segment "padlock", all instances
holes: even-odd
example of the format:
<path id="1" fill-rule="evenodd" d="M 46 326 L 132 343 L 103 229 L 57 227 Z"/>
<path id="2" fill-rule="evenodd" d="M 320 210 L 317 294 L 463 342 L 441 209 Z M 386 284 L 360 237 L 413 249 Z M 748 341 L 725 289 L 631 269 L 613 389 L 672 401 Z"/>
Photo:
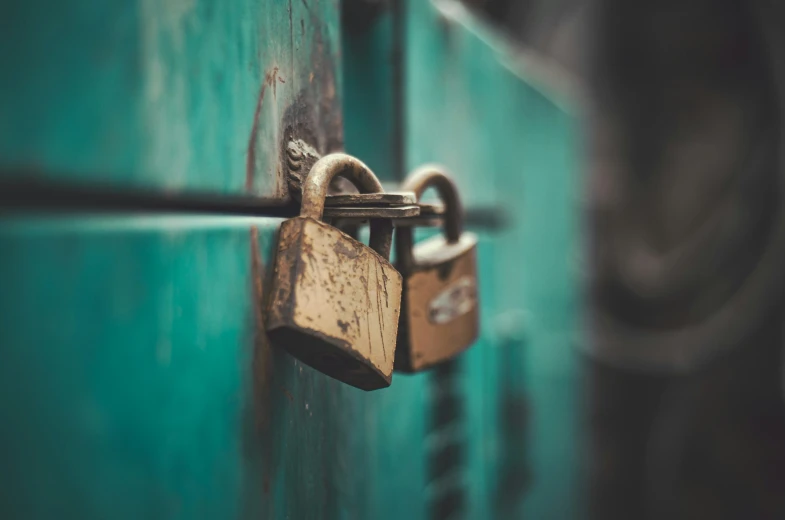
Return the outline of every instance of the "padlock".
<path id="1" fill-rule="evenodd" d="M 435 187 L 445 205 L 444 236 L 435 236 L 413 247 L 413 231 L 411 227 L 399 227 L 396 232 L 396 266 L 403 276 L 403 297 L 395 364 L 395 369 L 404 372 L 416 372 L 450 359 L 470 346 L 477 338 L 479 327 L 476 257 L 477 236 L 462 231 L 463 214 L 455 183 L 439 167 L 428 165 L 420 168 L 410 175 L 402 186 L 402 190 L 415 192 L 419 199 L 427 187 Z"/>
<path id="2" fill-rule="evenodd" d="M 306 364 L 340 381 L 365 390 L 379 389 L 390 385 L 393 369 L 402 287 L 402 277 L 389 261 L 393 226 L 391 220 L 372 219 L 369 247 L 321 220 L 328 187 L 334 176 L 340 175 L 353 182 L 361 192 L 382 192 L 383 188 L 369 168 L 356 158 L 343 154 L 332 154 L 319 159 L 313 166 L 303 184 L 300 216 L 284 221 L 281 226 L 267 321 L 268 334 L 273 344 L 282 347 Z"/>

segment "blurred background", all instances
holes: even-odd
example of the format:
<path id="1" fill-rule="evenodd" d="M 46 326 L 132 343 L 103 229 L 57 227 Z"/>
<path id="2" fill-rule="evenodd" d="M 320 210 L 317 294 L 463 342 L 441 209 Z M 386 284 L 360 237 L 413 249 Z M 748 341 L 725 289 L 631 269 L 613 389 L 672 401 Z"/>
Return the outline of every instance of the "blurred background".
<path id="1" fill-rule="evenodd" d="M 3 518 L 580 519 L 785 519 L 785 385 L 783 381 L 785 238 L 782 127 L 785 68 L 785 4 L 772 0 L 462 0 L 123 0 L 91 1 L 0 0 L 0 513 Z M 326 377 L 268 342 L 264 324 L 279 224 L 298 213 L 297 178 L 286 151 L 293 141 L 315 156 L 343 150 L 365 161 L 391 191 L 423 162 L 443 163 L 455 179 L 466 211 L 465 227 L 478 235 L 480 338 L 467 352 L 426 372 L 394 375 L 390 388 L 366 393 Z"/>

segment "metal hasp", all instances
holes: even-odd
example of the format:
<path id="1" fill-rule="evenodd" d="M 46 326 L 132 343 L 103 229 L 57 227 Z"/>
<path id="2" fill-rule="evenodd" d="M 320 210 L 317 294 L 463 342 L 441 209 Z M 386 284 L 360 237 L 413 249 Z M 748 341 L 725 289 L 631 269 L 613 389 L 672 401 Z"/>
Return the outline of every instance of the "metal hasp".
<path id="1" fill-rule="evenodd" d="M 325 207 L 338 206 L 372 206 L 389 207 L 407 205 L 412 205 L 417 203 L 416 195 L 412 192 L 387 192 L 383 193 L 351 193 L 330 195 L 326 198 Z"/>
<path id="2" fill-rule="evenodd" d="M 402 277 L 389 262 L 392 233 L 391 220 L 372 219 L 370 245 L 366 246 L 337 229 L 321 221 L 327 191 L 332 178 L 341 174 L 363 192 L 382 192 L 382 187 L 375 175 L 359 160 L 345 154 L 332 154 L 318 160 L 311 169 L 302 186 L 302 204 L 300 216 L 287 220 L 281 225 L 267 325 L 268 334 L 272 342 L 319 371 L 350 385 L 366 390 L 373 390 L 389 386 L 391 382 L 402 291 Z"/>
<path id="3" fill-rule="evenodd" d="M 401 227 L 438 227 L 443 225 L 445 216 L 446 209 L 444 205 L 440 204 L 431 204 L 418 202 L 419 214 L 415 217 L 395 219 L 394 224 L 396 228 Z"/>
<path id="4" fill-rule="evenodd" d="M 345 223 L 356 223 L 375 218 L 380 219 L 394 219 L 404 221 L 418 217 L 420 213 L 416 195 L 411 192 L 393 192 L 373 191 L 365 193 L 353 193 L 355 186 L 345 178 L 336 176 L 327 185 L 327 192 L 325 196 L 323 217 L 327 219 L 340 219 Z M 316 149 L 301 139 L 293 139 L 287 143 L 286 149 L 287 159 L 287 180 L 291 196 L 296 200 L 301 200 L 303 179 L 321 157 Z"/>
<path id="5" fill-rule="evenodd" d="M 366 221 L 370 219 L 391 219 L 404 221 L 418 217 L 420 212 L 419 206 L 415 205 L 407 205 L 405 206 L 379 207 L 373 206 L 340 206 L 326 207 L 323 214 L 324 218 L 341 219 L 356 222 Z"/>
<path id="6" fill-rule="evenodd" d="M 452 358 L 473 344 L 479 333 L 479 319 L 476 252 L 477 239 L 475 235 L 463 232 L 462 220 L 463 216 L 457 188 L 448 175 L 439 166 L 427 165 L 414 171 L 404 182 L 403 189 L 416 192 L 418 199 L 428 187 L 436 188 L 445 205 L 444 236 L 437 236 L 413 246 L 413 229 L 409 227 L 398 228 L 396 240 L 397 266 L 404 278 L 401 321 L 399 328 L 395 365 L 396 370 L 411 372 L 422 370 Z"/>

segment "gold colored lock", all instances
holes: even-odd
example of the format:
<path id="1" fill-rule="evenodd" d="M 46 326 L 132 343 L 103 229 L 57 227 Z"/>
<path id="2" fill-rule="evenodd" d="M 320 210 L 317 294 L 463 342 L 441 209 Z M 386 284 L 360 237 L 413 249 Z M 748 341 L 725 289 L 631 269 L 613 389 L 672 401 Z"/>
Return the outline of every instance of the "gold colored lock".
<path id="1" fill-rule="evenodd" d="M 396 266 L 404 278 L 401 316 L 394 369 L 406 372 L 416 372 L 450 359 L 470 346 L 477 339 L 479 328 L 479 313 L 477 291 L 476 252 L 477 236 L 462 231 L 462 210 L 455 183 L 439 167 L 428 165 L 415 170 L 404 183 L 402 190 L 414 192 L 418 199 L 428 187 L 435 187 L 445 205 L 444 236 L 437 236 L 413 246 L 413 231 L 411 227 L 399 227 L 396 232 Z"/>
<path id="2" fill-rule="evenodd" d="M 389 387 L 392 375 L 402 287 L 402 277 L 389 262 L 393 226 L 391 220 L 371 219 L 370 248 L 337 229 L 321 221 L 328 187 L 333 177 L 340 175 L 353 182 L 361 192 L 382 192 L 383 188 L 369 168 L 356 158 L 343 154 L 332 154 L 319 159 L 313 166 L 303 184 L 300 216 L 284 221 L 281 226 L 268 317 L 267 329 L 271 341 L 312 367 L 347 384 L 366 390 Z"/>

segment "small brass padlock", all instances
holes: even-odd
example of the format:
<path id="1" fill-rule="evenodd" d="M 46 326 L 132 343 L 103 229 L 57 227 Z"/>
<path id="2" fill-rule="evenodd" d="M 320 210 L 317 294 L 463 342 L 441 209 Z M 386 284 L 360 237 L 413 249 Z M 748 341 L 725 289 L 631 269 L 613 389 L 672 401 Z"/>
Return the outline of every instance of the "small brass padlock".
<path id="1" fill-rule="evenodd" d="M 428 187 L 435 187 L 445 205 L 444 236 L 433 237 L 413 247 L 413 231 L 411 227 L 398 227 L 396 234 L 396 265 L 404 278 L 401 318 L 399 325 L 395 369 L 406 372 L 419 371 L 449 359 L 469 347 L 477 338 L 479 327 L 476 262 L 476 236 L 462 231 L 462 210 L 456 187 L 452 180 L 436 166 L 424 166 L 413 172 L 400 189 L 416 193 L 418 200 Z"/>
<path id="2" fill-rule="evenodd" d="M 322 158 L 315 163 L 303 184 L 300 216 L 284 221 L 281 226 L 267 326 L 271 341 L 312 367 L 338 380 L 365 390 L 371 390 L 389 386 L 392 376 L 403 279 L 389 261 L 393 224 L 388 220 L 371 220 L 370 248 L 337 229 L 321 221 L 328 187 L 334 176 L 340 175 L 353 182 L 361 192 L 382 192 L 383 188 L 372 172 L 359 160 L 345 154 L 332 154 Z"/>

